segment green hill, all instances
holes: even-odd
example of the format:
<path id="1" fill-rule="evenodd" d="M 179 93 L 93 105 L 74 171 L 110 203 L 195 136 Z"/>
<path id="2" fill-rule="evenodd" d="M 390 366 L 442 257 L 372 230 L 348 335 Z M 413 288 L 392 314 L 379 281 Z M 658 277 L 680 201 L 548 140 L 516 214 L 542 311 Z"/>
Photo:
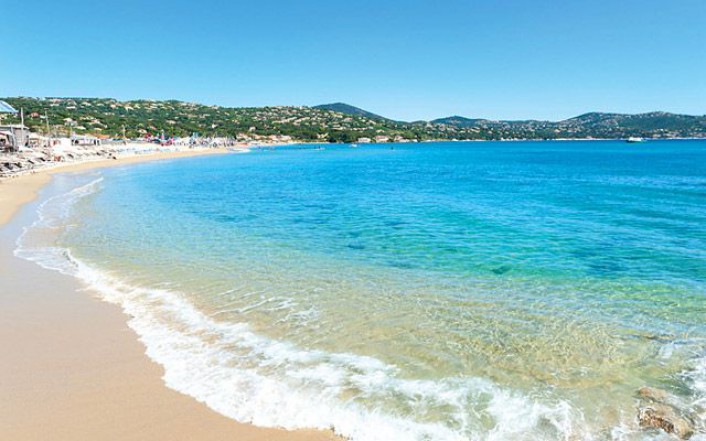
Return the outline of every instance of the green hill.
<path id="1" fill-rule="evenodd" d="M 390 121 L 389 119 L 367 111 L 351 105 L 339 102 L 339 103 L 326 104 L 314 106 L 313 109 L 327 110 L 337 112 L 348 115 L 359 116 L 375 120 L 385 120 Z"/>
<path id="2" fill-rule="evenodd" d="M 451 116 L 448 117 L 437 119 L 430 121 L 430 123 L 435 124 L 440 124 L 453 126 L 460 127 L 476 127 L 483 124 L 488 124 L 492 122 L 484 119 L 475 119 L 467 118 L 460 116 Z"/>
<path id="3" fill-rule="evenodd" d="M 559 122 L 530 120 L 522 121 L 496 121 L 455 116 L 430 121 L 404 122 L 394 121 L 346 104 L 338 103 L 312 107 L 280 106 L 252 108 L 236 108 L 206 105 L 171 100 L 161 101 L 141 100 L 123 101 L 107 98 L 45 98 L 12 97 L 3 99 L 15 108 L 24 110 L 25 122 L 33 131 L 44 133 L 49 129 L 54 135 L 80 134 L 87 133 L 112 137 L 139 138 L 150 134 L 183 137 L 197 133 L 203 136 L 224 136 L 245 140 L 260 140 L 268 137 L 287 136 L 300 141 L 353 142 L 362 137 L 373 139 L 378 136 L 401 140 L 459 139 L 464 140 L 591 138 L 610 138 L 617 139 L 635 136 L 650 138 L 706 137 L 706 116 L 694 116 L 657 112 L 634 115 L 611 113 L 589 113 Z M 0 121 L 7 123 L 19 123 L 19 117 L 0 113 Z"/>

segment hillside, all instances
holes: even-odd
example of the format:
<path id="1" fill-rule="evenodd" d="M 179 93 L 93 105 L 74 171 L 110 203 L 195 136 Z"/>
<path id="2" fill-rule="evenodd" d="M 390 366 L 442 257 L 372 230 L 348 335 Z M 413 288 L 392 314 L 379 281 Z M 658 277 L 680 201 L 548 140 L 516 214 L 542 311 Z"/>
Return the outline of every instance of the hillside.
<path id="1" fill-rule="evenodd" d="M 386 118 L 351 105 L 339 102 L 339 103 L 326 104 L 314 106 L 313 109 L 327 110 L 337 112 L 348 115 L 359 116 L 375 120 L 390 120 Z"/>
<path id="2" fill-rule="evenodd" d="M 360 138 L 410 140 L 454 139 L 465 140 L 592 138 L 625 138 L 633 135 L 651 138 L 706 137 L 706 116 L 694 116 L 657 112 L 634 115 L 610 113 L 589 113 L 559 122 L 530 120 L 522 121 L 496 121 L 455 116 L 424 122 L 397 122 L 349 105 L 340 103 L 311 107 L 282 106 L 253 108 L 235 108 L 197 104 L 171 100 L 163 101 L 138 100 L 123 101 L 107 98 L 42 98 L 12 97 L 3 99 L 16 108 L 25 111 L 25 124 L 34 131 L 45 133 L 47 129 L 54 134 L 84 133 L 117 138 L 136 138 L 155 135 L 184 137 L 197 133 L 202 136 L 224 136 L 244 140 L 283 136 L 301 141 L 354 142 Z M 20 118 L 6 114 L 0 114 L 0 119 L 5 123 L 18 123 Z"/>
<path id="3" fill-rule="evenodd" d="M 598 130 L 609 130 L 617 128 L 628 130 L 661 131 L 673 131 L 706 130 L 706 116 L 694 116 L 673 114 L 664 112 L 653 112 L 634 115 L 606 113 L 589 113 L 561 122 L 567 125 L 577 125 Z"/>
<path id="4" fill-rule="evenodd" d="M 526 138 L 530 139 L 545 138 L 626 138 L 630 136 L 639 136 L 649 138 L 706 137 L 706 116 L 695 116 L 674 114 L 663 112 L 654 112 L 632 115 L 628 114 L 606 113 L 592 112 L 559 122 L 533 120 L 515 121 L 493 121 L 482 119 L 472 119 L 456 116 L 433 120 L 433 124 L 448 127 L 453 127 L 459 130 L 474 128 L 480 130 L 502 133 L 504 138 Z"/>
<path id="5" fill-rule="evenodd" d="M 275 136 L 289 136 L 297 140 L 343 142 L 353 141 L 360 137 L 374 137 L 381 133 L 393 136 L 402 135 L 401 128 L 362 116 L 350 116 L 334 111 L 304 107 L 285 106 L 254 108 L 232 108 L 175 101 L 152 101 L 146 100 L 122 101 L 106 98 L 38 98 L 17 97 L 4 99 L 17 109 L 25 109 L 25 124 L 35 131 L 43 133 L 47 131 L 47 118 L 51 132 L 59 134 L 76 133 L 80 134 L 87 133 L 112 137 L 138 138 L 150 135 L 187 136 L 197 133 L 203 136 L 225 136 L 242 139 Z M 5 122 L 19 122 L 19 118 L 5 115 Z"/>
<path id="6" fill-rule="evenodd" d="M 437 119 L 430 121 L 431 124 L 440 124 L 453 126 L 460 127 L 477 127 L 483 124 L 489 124 L 492 122 L 484 119 L 473 119 L 460 116 L 451 116 L 448 117 Z"/>

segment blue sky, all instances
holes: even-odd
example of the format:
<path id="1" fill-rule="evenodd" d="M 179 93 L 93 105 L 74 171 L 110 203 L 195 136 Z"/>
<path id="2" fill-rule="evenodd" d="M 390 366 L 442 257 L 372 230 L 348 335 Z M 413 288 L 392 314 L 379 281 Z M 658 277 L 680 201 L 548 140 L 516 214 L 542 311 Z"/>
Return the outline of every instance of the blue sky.
<path id="1" fill-rule="evenodd" d="M 483 0 L 371 0 L 143 1 L 68 1 L 0 0 L 0 14 L 4 28 L 0 55 L 0 96 L 87 96 L 165 99 L 169 98 L 228 106 L 307 105 L 343 101 L 389 117 L 408 120 L 429 119 L 455 114 L 500 119 L 563 119 L 589 111 L 641 112 L 657 110 L 706 115 L 706 0 Z"/>

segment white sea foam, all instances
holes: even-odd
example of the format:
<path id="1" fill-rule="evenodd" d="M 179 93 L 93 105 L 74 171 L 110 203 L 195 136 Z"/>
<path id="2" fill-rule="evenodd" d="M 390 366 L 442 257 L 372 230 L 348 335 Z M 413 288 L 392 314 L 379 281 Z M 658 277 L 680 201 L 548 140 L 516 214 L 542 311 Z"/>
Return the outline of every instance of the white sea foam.
<path id="1" fill-rule="evenodd" d="M 664 358 L 670 358 L 677 346 L 683 346 L 690 347 L 694 355 L 690 363 L 690 367 L 681 373 L 682 380 L 691 392 L 691 395 L 681 400 L 678 407 L 684 409 L 691 415 L 697 432 L 691 439 L 695 441 L 706 441 L 706 354 L 703 349 L 705 343 L 703 339 L 695 338 L 669 342 L 661 349 L 659 354 Z"/>
<path id="2" fill-rule="evenodd" d="M 553 426 L 551 439 L 567 439 L 574 430 L 572 423 L 576 416 L 568 404 L 562 402 L 552 406 L 535 402 L 517 393 L 504 390 L 483 379 L 453 378 L 437 381 L 399 378 L 399 370 L 374 358 L 345 353 L 334 353 L 298 348 L 286 342 L 272 340 L 256 334 L 245 323 L 219 323 L 199 312 L 177 292 L 131 287 L 82 263 L 65 250 L 66 261 L 62 267 L 55 266 L 56 260 L 35 260 L 43 266 L 74 275 L 100 294 L 103 299 L 120 305 L 131 318 L 129 322 L 147 348 L 147 355 L 165 367 L 164 380 L 169 387 L 192 396 L 222 414 L 240 421 L 268 427 L 332 429 L 354 440 L 427 439 L 441 440 L 480 439 L 539 439 L 530 435 L 539 424 Z M 475 400 L 488 402 L 484 411 L 495 423 L 495 427 L 484 434 L 467 409 Z M 427 406 L 452 408 L 451 423 L 415 421 L 414 415 L 422 416 Z M 400 416 L 383 408 L 366 406 L 363 401 L 383 402 L 383 397 L 393 397 L 406 403 L 411 410 Z M 347 401 L 340 397 L 347 390 L 356 390 L 359 394 Z"/>
<path id="3" fill-rule="evenodd" d="M 75 188 L 68 192 L 55 195 L 42 202 L 38 208 L 36 220 L 29 226 L 24 228 L 16 243 L 15 255 L 37 263 L 46 268 L 60 271 L 68 275 L 76 275 L 76 269 L 71 267 L 72 261 L 69 257 L 65 248 L 57 247 L 47 242 L 47 235 L 54 237 L 59 229 L 68 227 L 65 222 L 74 204 L 79 200 L 98 191 L 104 177 L 98 177 L 88 183 Z"/>
<path id="4" fill-rule="evenodd" d="M 696 429 L 700 433 L 691 438 L 694 440 L 706 441 L 706 355 L 703 354 L 694 360 L 693 368 L 687 371 L 683 374 L 693 393 L 692 401 L 688 404 L 692 413 L 693 411 Z"/>
<path id="5" fill-rule="evenodd" d="M 74 258 L 68 249 L 44 244 L 32 237 L 38 230 L 57 227 L 66 217 L 69 205 L 97 190 L 102 180 L 98 179 L 68 193 L 49 199 L 39 207 L 38 220 L 20 236 L 16 252 L 18 256 L 34 261 L 44 267 L 76 277 L 107 301 L 120 305 L 129 317 L 129 326 L 136 331 L 146 348 L 147 355 L 165 368 L 164 380 L 167 386 L 193 397 L 221 414 L 240 421 L 267 427 L 331 429 L 354 440 L 485 440 L 590 439 L 581 413 L 567 402 L 543 397 L 535 397 L 502 387 L 482 378 L 409 379 L 403 377 L 400 369 L 375 358 L 348 353 L 333 353 L 299 347 L 287 342 L 270 339 L 255 333 L 248 324 L 218 321 L 198 310 L 181 293 L 163 289 L 151 289 L 131 286 Z M 692 374 L 695 390 L 706 392 L 706 359 Z M 622 439 L 620 431 L 614 431 L 613 438 Z"/>

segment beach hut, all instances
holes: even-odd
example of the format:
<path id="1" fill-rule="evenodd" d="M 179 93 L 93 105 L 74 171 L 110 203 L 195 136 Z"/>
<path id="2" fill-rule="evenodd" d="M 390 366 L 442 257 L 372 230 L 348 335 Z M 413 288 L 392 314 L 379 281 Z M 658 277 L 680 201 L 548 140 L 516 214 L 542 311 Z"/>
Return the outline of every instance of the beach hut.
<path id="1" fill-rule="evenodd" d="M 4 127 L 0 127 L 0 150 L 6 150 L 15 151 L 19 149 L 19 145 L 17 138 L 9 125 Z M 12 114 L 14 115 L 19 112 L 6 102 L 1 100 L 0 101 L 0 113 Z"/>
<path id="2" fill-rule="evenodd" d="M 77 146 L 100 146 L 102 143 L 101 139 L 95 136 L 86 134 L 88 135 L 80 135 L 82 136 L 75 135 L 71 137 L 71 141 L 72 145 Z"/>
<path id="3" fill-rule="evenodd" d="M 11 131 L 5 130 L 0 130 L 0 151 L 8 151 L 6 150 L 12 151 L 16 149 L 16 139 Z"/>
<path id="4" fill-rule="evenodd" d="M 50 144 L 49 138 L 43 136 L 37 133 L 29 133 L 28 138 L 28 146 L 34 149 L 42 147 Z"/>
<path id="5" fill-rule="evenodd" d="M 28 127 L 20 124 L 13 124 L 11 125 L 0 125 L 0 136 L 2 139 L 4 150 L 15 151 L 19 151 L 27 144 L 29 131 Z"/>

